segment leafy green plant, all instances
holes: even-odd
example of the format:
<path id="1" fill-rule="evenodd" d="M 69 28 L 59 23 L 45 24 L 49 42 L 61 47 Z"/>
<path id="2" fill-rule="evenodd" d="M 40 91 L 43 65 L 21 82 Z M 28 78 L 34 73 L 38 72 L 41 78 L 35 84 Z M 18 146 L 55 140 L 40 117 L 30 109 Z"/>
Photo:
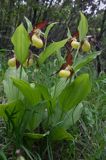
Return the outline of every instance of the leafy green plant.
<path id="1" fill-rule="evenodd" d="M 74 57 L 74 64 L 69 64 L 66 66 L 72 65 L 69 67 L 70 77 L 60 78 L 56 75 L 57 76 L 56 83 L 48 87 L 48 86 L 39 82 L 39 83 L 35 81 L 33 86 L 28 81 L 28 77 L 24 69 L 24 63 L 29 57 L 29 46 L 31 43 L 31 36 L 27 33 L 31 31 L 31 24 L 27 18 L 26 20 L 28 25 L 28 32 L 27 31 L 22 24 L 18 27 L 12 37 L 12 42 L 14 46 L 15 56 L 20 66 L 17 70 L 18 65 L 16 63 L 16 68 L 9 68 L 6 73 L 6 77 L 4 81 L 4 89 L 6 94 L 7 100 L 7 104 L 0 104 L 0 117 L 2 117 L 6 123 L 8 127 L 8 134 L 14 138 L 11 143 L 13 146 L 13 152 L 16 153 L 17 149 L 24 150 L 24 154 L 30 159 L 34 159 L 32 152 L 30 152 L 31 148 L 29 148 L 29 152 L 27 149 L 30 145 L 35 143 L 39 139 L 43 139 L 47 141 L 47 145 L 48 155 L 49 159 L 53 159 L 52 151 L 51 146 L 54 141 L 67 140 L 74 141 L 74 136 L 67 130 L 78 121 L 82 112 L 83 107 L 84 107 L 82 102 L 87 96 L 91 90 L 91 81 L 88 73 L 78 74 L 77 76 L 77 72 L 83 67 L 99 55 L 101 53 L 89 53 L 92 55 L 87 55 L 81 59 L 80 56 L 79 48 L 78 48 Z M 36 63 L 39 64 L 38 72 L 39 74 L 41 65 L 45 65 L 46 62 L 50 56 L 55 54 L 60 49 L 65 46 L 68 41 L 69 41 L 69 37 L 59 42 L 53 42 L 42 51 L 39 56 Z M 80 33 L 80 40 L 84 39 L 87 33 L 87 25 L 84 23 L 87 23 L 85 16 L 81 12 L 81 21 L 78 28 Z M 48 34 L 50 29 L 51 29 L 55 23 L 48 27 L 45 33 L 46 39 Z M 34 34 L 40 38 L 41 31 L 35 30 Z M 72 70 L 73 72 L 72 76 L 71 74 Z M 35 154 L 37 158 L 39 156 Z M 64 69 L 66 72 L 67 68 Z"/>

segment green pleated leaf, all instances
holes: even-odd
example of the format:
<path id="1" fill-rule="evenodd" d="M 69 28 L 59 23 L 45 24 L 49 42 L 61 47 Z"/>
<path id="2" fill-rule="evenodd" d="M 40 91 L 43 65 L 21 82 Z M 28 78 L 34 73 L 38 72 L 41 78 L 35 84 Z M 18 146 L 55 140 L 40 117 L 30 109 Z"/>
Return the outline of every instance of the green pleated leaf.
<path id="1" fill-rule="evenodd" d="M 55 23 L 52 23 L 49 25 L 48 26 L 46 29 L 45 34 L 46 39 L 47 38 L 50 31 L 54 26 L 56 23 L 57 25 L 57 22 L 53 22 Z"/>
<path id="2" fill-rule="evenodd" d="M 26 21 L 28 29 L 28 33 L 30 33 L 33 29 L 33 27 L 31 21 L 26 17 L 24 17 Z"/>
<path id="3" fill-rule="evenodd" d="M 72 135 L 65 130 L 64 128 L 60 127 L 56 127 L 52 129 L 49 136 L 50 140 L 54 141 L 67 140 L 73 140 L 74 139 Z"/>
<path id="4" fill-rule="evenodd" d="M 3 81 L 4 91 L 6 95 L 6 99 L 7 97 L 8 101 L 12 101 L 17 99 L 17 98 L 22 100 L 24 98 L 21 92 L 14 86 L 12 81 L 11 78 L 11 77 L 18 78 L 20 77 L 20 66 L 17 70 L 15 67 L 11 67 L 7 69 L 5 73 L 5 76 Z M 28 80 L 28 77 L 25 71 L 24 70 L 23 68 L 22 70 L 22 74 L 21 79 L 22 79 L 26 81 Z"/>
<path id="5" fill-rule="evenodd" d="M 17 60 L 22 64 L 25 62 L 28 56 L 29 52 L 30 41 L 28 33 L 23 25 L 24 24 L 22 24 L 18 26 L 11 39 L 12 42 L 14 46 L 14 49 Z"/>
<path id="6" fill-rule="evenodd" d="M 76 106 L 88 95 L 89 92 L 90 94 L 91 88 L 91 81 L 89 79 L 89 75 L 87 74 L 83 74 L 79 76 L 70 84 L 72 85 L 68 85 L 62 92 L 59 97 L 60 106 L 62 107 L 63 111 L 67 111 Z"/>
<path id="7" fill-rule="evenodd" d="M 13 83 L 22 93 L 27 100 L 31 105 L 34 105 L 40 102 L 40 100 L 45 100 L 47 101 L 51 98 L 48 91 L 46 87 L 42 85 L 36 85 L 35 88 L 32 88 L 29 83 L 23 80 L 12 78 L 13 82 Z"/>
<path id="8" fill-rule="evenodd" d="M 50 56 L 56 53 L 56 51 L 63 47 L 64 47 L 64 46 L 66 43 L 68 39 L 66 39 L 58 42 L 54 42 L 52 43 L 42 52 L 41 53 L 38 60 L 38 63 L 41 64 Z"/>
<path id="9" fill-rule="evenodd" d="M 26 82 L 23 80 L 12 78 L 13 82 L 13 83 L 22 93 L 30 104 L 33 105 L 37 104 L 40 100 L 40 93 L 38 88 L 32 88 L 28 82 Z"/>
<path id="10" fill-rule="evenodd" d="M 64 78 L 60 78 L 57 84 L 55 85 L 57 86 L 53 86 L 52 90 L 52 94 L 53 98 L 57 98 L 61 93 L 68 83 L 69 81 L 68 80 Z"/>
<path id="11" fill-rule="evenodd" d="M 67 36 L 68 38 L 72 38 L 72 37 L 69 27 L 68 29 Z"/>
<path id="12" fill-rule="evenodd" d="M 47 103 L 45 102 L 41 102 L 36 105 L 32 107 L 31 108 L 31 112 L 30 119 L 27 126 L 27 129 L 31 131 L 35 130 L 43 120 L 44 115 L 45 111 L 46 106 L 47 108 Z"/>
<path id="13" fill-rule="evenodd" d="M 64 116 L 62 126 L 66 129 L 68 129 L 77 122 L 80 118 L 81 114 L 83 110 L 84 105 L 83 107 L 82 103 L 81 102 L 78 106 L 77 104 L 77 107 L 71 109 L 71 110 L 64 114 L 66 115 Z"/>
<path id="14" fill-rule="evenodd" d="M 81 42 L 84 38 L 85 38 L 88 31 L 88 23 L 86 18 L 82 12 L 80 12 L 81 19 L 80 20 L 78 28 L 79 34 L 79 38 Z"/>
<path id="15" fill-rule="evenodd" d="M 88 55 L 85 57 L 80 57 L 82 58 L 78 60 L 77 63 L 76 62 L 73 66 L 75 72 L 76 72 L 82 68 L 82 67 L 86 65 L 94 59 L 99 55 L 102 53 L 100 52 L 95 52 L 93 53 L 92 53 Z"/>

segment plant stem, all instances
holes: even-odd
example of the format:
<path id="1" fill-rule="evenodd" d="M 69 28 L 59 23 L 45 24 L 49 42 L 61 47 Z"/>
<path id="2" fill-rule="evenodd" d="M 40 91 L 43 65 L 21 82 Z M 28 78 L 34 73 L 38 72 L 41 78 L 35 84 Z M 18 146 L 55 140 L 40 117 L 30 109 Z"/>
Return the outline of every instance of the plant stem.
<path id="1" fill-rule="evenodd" d="M 78 48 L 75 55 L 74 60 L 74 64 L 75 62 L 79 52 L 79 48 Z"/>
<path id="2" fill-rule="evenodd" d="M 21 64 L 20 71 L 20 77 L 19 77 L 21 80 L 22 76 L 22 66 Z"/>

